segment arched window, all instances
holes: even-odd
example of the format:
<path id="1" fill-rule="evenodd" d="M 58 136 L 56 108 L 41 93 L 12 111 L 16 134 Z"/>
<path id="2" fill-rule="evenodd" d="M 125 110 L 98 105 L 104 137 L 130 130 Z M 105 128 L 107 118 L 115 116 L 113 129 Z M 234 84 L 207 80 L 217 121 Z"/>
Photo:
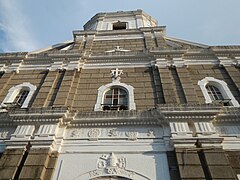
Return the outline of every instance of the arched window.
<path id="1" fill-rule="evenodd" d="M 13 103 L 18 105 L 21 106 L 22 106 L 28 95 L 29 94 L 29 90 L 25 89 L 21 89 L 20 91 L 15 98 Z"/>
<path id="2" fill-rule="evenodd" d="M 29 83 L 23 83 L 9 89 L 8 92 L 7 96 L 6 96 L 1 105 L 2 106 L 4 107 L 9 106 L 13 106 L 18 105 L 22 108 L 27 108 L 32 97 L 37 87 Z"/>
<path id="3" fill-rule="evenodd" d="M 123 89 L 116 87 L 112 87 L 104 94 L 104 98 L 102 106 L 103 110 L 127 110 L 128 108 L 128 93 Z"/>
<path id="4" fill-rule="evenodd" d="M 223 100 L 224 99 L 222 95 L 222 94 L 218 88 L 212 85 L 206 85 L 206 88 L 210 97 L 213 101 L 216 100 Z"/>
<path id="5" fill-rule="evenodd" d="M 218 104 L 220 103 L 226 106 L 232 106 L 239 107 L 239 104 L 234 97 L 231 92 L 227 85 L 224 81 L 216 79 L 212 77 L 207 77 L 198 82 L 198 86 L 199 85 L 203 93 L 205 100 L 206 103 L 211 103 Z"/>
<path id="6" fill-rule="evenodd" d="M 114 82 L 101 86 L 98 90 L 97 102 L 96 103 L 94 109 L 94 111 L 113 110 L 135 110 L 136 108 L 136 106 L 134 100 L 134 88 L 131 86 L 124 83 L 120 83 L 119 81 L 114 81 Z"/>

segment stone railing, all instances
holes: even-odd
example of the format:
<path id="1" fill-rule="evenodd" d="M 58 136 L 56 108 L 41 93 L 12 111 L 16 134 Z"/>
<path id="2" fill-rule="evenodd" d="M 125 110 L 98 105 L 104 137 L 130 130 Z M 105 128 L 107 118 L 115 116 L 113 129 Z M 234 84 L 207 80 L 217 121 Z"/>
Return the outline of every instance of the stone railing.
<path id="1" fill-rule="evenodd" d="M 221 105 L 205 104 L 160 104 L 156 107 L 160 109 L 160 111 L 211 111 L 209 110 L 216 111 L 221 111 L 219 110 L 223 107 Z"/>
<path id="2" fill-rule="evenodd" d="M 9 114 L 14 115 L 22 115 L 20 114 L 24 115 L 39 114 L 63 114 L 67 112 L 68 110 L 68 108 L 66 107 L 43 107 L 39 108 L 29 108 L 25 109 L 17 108 L 12 108 L 8 110 L 9 112 Z"/>
<path id="3" fill-rule="evenodd" d="M 80 112 L 76 113 L 75 119 L 86 119 L 91 118 L 89 119 L 100 118 L 112 118 L 116 117 L 114 118 L 125 117 L 137 117 L 139 113 L 138 111 L 132 111 L 134 110 L 128 111 L 129 110 L 124 110 L 122 111 L 101 111 L 85 112 Z"/>

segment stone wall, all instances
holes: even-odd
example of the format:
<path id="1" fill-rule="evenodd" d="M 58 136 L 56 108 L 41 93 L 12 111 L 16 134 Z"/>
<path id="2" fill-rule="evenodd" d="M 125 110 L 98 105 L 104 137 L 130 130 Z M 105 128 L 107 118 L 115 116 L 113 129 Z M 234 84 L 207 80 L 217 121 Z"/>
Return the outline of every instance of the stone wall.
<path id="1" fill-rule="evenodd" d="M 150 68 L 152 67 L 120 68 L 124 71 L 120 81 L 134 87 L 134 99 L 136 104 L 136 108 L 140 110 L 152 108 L 157 104 L 190 104 L 205 103 L 205 99 L 198 83 L 198 81 L 203 79 L 206 77 L 213 77 L 217 79 L 225 81 L 230 89 L 234 97 L 240 102 L 240 93 L 238 89 L 239 84 L 237 76 L 240 76 L 238 69 L 231 67 L 226 68 L 209 65 L 197 65 L 199 66 L 194 66 L 171 68 Z M 0 80 L 0 100 L 2 102 L 11 87 L 18 85 L 24 82 L 29 82 L 38 87 L 29 105 L 33 107 L 66 106 L 75 110 L 86 111 L 92 111 L 96 103 L 98 91 L 98 88 L 112 82 L 110 73 L 114 68 L 107 68 L 103 69 L 88 69 L 60 71 L 59 70 L 53 71 L 33 70 L 35 71 L 21 71 L 18 73 L 4 73 Z M 230 72 L 226 71 L 230 68 Z"/>
<path id="2" fill-rule="evenodd" d="M 232 67 L 227 67 L 210 65 L 198 65 L 196 66 L 188 66 L 188 70 L 198 97 L 200 103 L 204 103 L 204 98 L 200 88 L 199 89 L 198 81 L 203 79 L 206 77 L 213 77 L 217 79 L 222 80 L 226 82 L 234 97 L 240 102 L 240 93 L 237 87 L 239 86 L 239 81 L 236 77 L 238 76 L 239 78 L 240 74 L 239 70 L 235 67 L 231 66 Z M 230 71 L 228 72 L 227 70 L 229 69 Z M 232 75 L 232 76 L 230 75 L 231 73 Z"/>
<path id="3" fill-rule="evenodd" d="M 115 49 L 117 45 L 118 46 L 121 46 L 119 47 L 126 50 L 137 51 L 143 51 L 145 47 L 144 46 L 144 39 L 123 39 L 121 40 L 110 40 L 98 41 L 94 41 L 92 47 L 92 52 L 95 53 L 103 52 Z"/>
<path id="4" fill-rule="evenodd" d="M 0 159 L 0 178 L 1 180 L 14 179 L 31 179 L 48 180 L 52 179 L 53 171 L 54 173 L 58 153 L 54 152 L 51 152 L 48 148 L 44 148 L 44 149 L 39 148 L 37 149 L 8 149 L 4 151 L 4 153 Z"/>
<path id="5" fill-rule="evenodd" d="M 8 92 L 9 89 L 14 86 L 21 84 L 25 82 L 28 82 L 38 87 L 39 87 L 45 75 L 46 71 L 40 70 L 31 70 L 29 71 L 21 71 L 18 73 L 13 72 L 11 73 L 5 73 L 0 80 L 0 102 L 2 102 L 6 96 Z M 50 82 L 51 84 L 53 83 L 51 82 Z"/>

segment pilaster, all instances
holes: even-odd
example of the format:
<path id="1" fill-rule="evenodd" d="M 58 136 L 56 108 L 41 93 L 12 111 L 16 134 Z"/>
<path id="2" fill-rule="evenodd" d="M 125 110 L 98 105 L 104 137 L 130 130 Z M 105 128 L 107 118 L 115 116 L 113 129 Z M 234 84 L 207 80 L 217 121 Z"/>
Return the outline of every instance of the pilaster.
<path id="1" fill-rule="evenodd" d="M 232 66 L 225 66 L 225 68 L 227 71 L 229 75 L 237 87 L 237 88 L 240 93 L 240 80 L 239 76 L 240 78 L 240 73 L 239 69 L 236 68 L 238 67 Z"/>
<path id="2" fill-rule="evenodd" d="M 193 85 L 193 83 L 186 67 L 176 67 L 176 70 L 180 80 L 184 93 L 186 97 L 187 103 L 190 104 L 198 103 L 199 102 L 198 99 L 195 89 Z"/>
<path id="3" fill-rule="evenodd" d="M 167 68 L 158 68 L 160 76 L 162 88 L 164 96 L 165 103 L 169 104 L 173 103 L 171 104 L 176 104 L 177 102 L 177 98 L 175 93 L 177 93 L 174 90 L 172 79 L 170 72 L 171 71 Z"/>
<path id="4" fill-rule="evenodd" d="M 74 80 L 77 73 L 77 70 L 67 70 L 64 75 L 61 85 L 59 88 L 56 98 L 53 105 L 56 106 L 66 106 L 66 104 L 68 100 L 68 99 L 72 99 L 72 97 L 70 95 L 72 89 L 74 85 Z"/>

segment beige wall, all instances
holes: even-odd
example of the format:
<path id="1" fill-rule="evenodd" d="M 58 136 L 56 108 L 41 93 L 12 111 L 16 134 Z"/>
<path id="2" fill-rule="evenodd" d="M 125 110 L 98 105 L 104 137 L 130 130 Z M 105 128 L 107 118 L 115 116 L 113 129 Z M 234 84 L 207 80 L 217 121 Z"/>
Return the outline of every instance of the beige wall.
<path id="1" fill-rule="evenodd" d="M 238 87 L 240 74 L 239 70 L 234 67 L 230 67 L 226 68 L 209 65 L 197 65 L 173 69 L 163 68 L 164 69 L 140 68 L 121 68 L 124 74 L 121 77 L 120 81 L 134 87 L 134 96 L 137 110 L 153 108 L 156 104 L 172 103 L 174 104 L 187 102 L 188 103 L 206 103 L 198 83 L 198 81 L 206 77 L 213 77 L 217 79 L 224 80 L 228 85 L 234 97 L 240 102 Z M 108 84 L 112 82 L 110 73 L 113 68 L 111 69 L 86 69 L 67 71 L 45 71 L 41 70 L 27 71 L 20 71 L 18 74 L 14 73 L 5 73 L 0 80 L 0 101 L 2 101 L 11 87 L 27 82 L 37 86 L 37 90 L 31 103 L 33 107 L 62 106 L 67 106 L 73 109 L 81 111 L 93 111 L 96 102 L 98 90 L 100 86 Z M 228 68 L 232 71 L 227 72 Z"/>

